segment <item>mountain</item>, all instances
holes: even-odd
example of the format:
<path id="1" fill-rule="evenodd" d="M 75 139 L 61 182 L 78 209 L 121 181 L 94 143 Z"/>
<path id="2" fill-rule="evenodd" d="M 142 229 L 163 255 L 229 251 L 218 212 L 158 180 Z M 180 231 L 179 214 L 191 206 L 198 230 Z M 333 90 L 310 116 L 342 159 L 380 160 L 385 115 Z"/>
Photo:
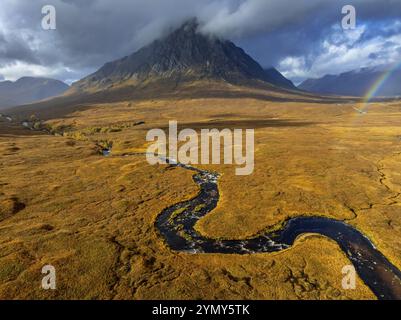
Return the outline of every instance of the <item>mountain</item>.
<path id="1" fill-rule="evenodd" d="M 275 69 L 264 70 L 261 66 L 241 49 L 229 41 L 223 40 L 216 37 L 202 34 L 198 30 L 198 24 L 196 20 L 190 20 L 163 38 L 155 41 L 132 54 L 121 59 L 107 63 L 96 72 L 72 85 L 73 89 L 80 91 L 97 91 L 107 88 L 124 85 L 140 85 L 162 79 L 178 84 L 197 80 L 209 79 L 222 80 L 234 84 L 256 80 L 264 82 L 289 89 L 296 89 L 292 82 L 286 79 Z"/>
<path id="2" fill-rule="evenodd" d="M 318 79 L 309 79 L 300 84 L 298 88 L 302 90 L 320 94 L 329 94 L 353 96 L 364 96 L 377 82 L 385 73 L 392 70 L 391 73 L 387 79 L 380 87 L 374 96 L 397 96 L 401 95 L 401 69 L 399 68 L 393 69 L 387 66 L 379 66 L 381 67 L 359 69 L 337 75 L 327 75 Z"/>
<path id="3" fill-rule="evenodd" d="M 296 88 L 294 84 L 290 80 L 285 77 L 276 69 L 272 67 L 271 68 L 265 69 L 265 73 L 268 75 L 269 79 L 268 83 L 269 82 L 272 83 L 278 86 L 290 89 L 294 89 Z"/>
<path id="4" fill-rule="evenodd" d="M 37 101 L 60 95 L 70 88 L 68 85 L 58 80 L 45 78 L 23 77 L 14 82 L 10 81 L 6 81 L 0 82 L 0 108 L 2 109 L 8 107 L 31 103 Z"/>

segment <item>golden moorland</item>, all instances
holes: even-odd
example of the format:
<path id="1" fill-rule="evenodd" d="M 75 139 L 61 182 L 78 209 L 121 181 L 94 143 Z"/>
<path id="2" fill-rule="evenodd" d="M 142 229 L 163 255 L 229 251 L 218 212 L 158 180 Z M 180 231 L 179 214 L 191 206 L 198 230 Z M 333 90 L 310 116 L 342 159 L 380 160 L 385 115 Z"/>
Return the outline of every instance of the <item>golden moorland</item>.
<path id="1" fill-rule="evenodd" d="M 177 120 L 181 126 L 192 128 L 255 128 L 255 170 L 251 176 L 236 176 L 233 165 L 197 165 L 221 174 L 219 185 L 221 197 L 217 208 L 199 221 L 196 229 L 208 237 L 231 239 L 246 238 L 282 222 L 291 217 L 310 215 L 326 216 L 345 221 L 364 233 L 397 268 L 401 268 L 401 128 L 401 101 L 373 102 L 365 115 L 356 112 L 357 102 L 345 98 L 327 99 L 278 92 L 267 94 L 263 90 L 215 84 L 211 91 L 186 88 L 190 94 L 175 93 L 153 97 L 126 97 L 122 99 L 70 101 L 64 105 L 53 99 L 38 106 L 21 107 L 8 112 L 17 120 L 11 123 L 3 117 L 0 121 L 0 299 L 376 299 L 369 288 L 358 278 L 356 290 L 344 290 L 341 285 L 342 267 L 351 263 L 333 240 L 314 234 L 302 235 L 291 248 L 275 253 L 244 255 L 226 254 L 189 254 L 170 250 L 153 226 L 159 213 L 170 205 L 194 197 L 198 191 L 189 171 L 165 165 L 150 166 L 144 156 L 118 157 L 125 152 L 143 152 L 146 148 L 145 133 L 152 128 L 165 128 L 170 120 Z M 48 264 L 55 266 L 57 273 L 57 290 L 41 289 L 42 267 Z M 55 135 L 23 128 L 19 123 L 28 118 L 45 120 L 45 124 L 54 131 Z M 99 153 L 99 146 L 113 146 L 112 156 L 104 157 Z"/>

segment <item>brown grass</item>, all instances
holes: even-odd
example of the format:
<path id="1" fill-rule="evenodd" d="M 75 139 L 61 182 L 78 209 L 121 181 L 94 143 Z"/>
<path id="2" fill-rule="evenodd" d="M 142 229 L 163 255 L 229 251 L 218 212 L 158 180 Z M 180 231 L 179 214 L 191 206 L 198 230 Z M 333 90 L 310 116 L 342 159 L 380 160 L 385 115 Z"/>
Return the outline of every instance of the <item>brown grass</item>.
<path id="1" fill-rule="evenodd" d="M 356 113 L 348 103 L 343 105 L 293 102 L 272 102 L 248 97 L 235 99 L 213 98 L 140 100 L 90 105 L 86 108 L 47 120 L 48 125 L 69 127 L 68 137 L 57 137 L 26 130 L 2 121 L 0 125 L 0 203 L 0 298 L 72 299 L 160 299 L 342 299 L 375 298 L 369 289 L 358 279 L 357 290 L 341 289 L 342 267 L 350 263 L 334 242 L 322 237 L 312 235 L 301 237 L 293 248 L 276 254 L 239 255 L 194 255 L 171 252 L 154 228 L 155 217 L 167 206 L 194 196 L 198 190 L 188 171 L 148 165 L 144 157 L 106 158 L 100 157 L 94 143 L 104 141 L 112 142 L 114 153 L 144 150 L 146 131 L 151 128 L 166 127 L 170 118 L 190 127 L 256 127 L 255 173 L 249 176 L 235 176 L 234 167 L 226 165 L 199 166 L 223 173 L 220 182 L 221 198 L 218 208 L 200 221 L 196 228 L 207 236 L 223 238 L 247 237 L 293 216 L 317 214 L 347 220 L 371 238 L 383 254 L 401 269 L 400 216 L 401 128 L 398 121 L 401 114 L 401 103 L 376 103 L 364 117 Z M 57 272 L 57 291 L 41 290 L 41 268 L 46 264 L 55 265 Z M 131 125 L 144 120 L 142 125 Z"/>

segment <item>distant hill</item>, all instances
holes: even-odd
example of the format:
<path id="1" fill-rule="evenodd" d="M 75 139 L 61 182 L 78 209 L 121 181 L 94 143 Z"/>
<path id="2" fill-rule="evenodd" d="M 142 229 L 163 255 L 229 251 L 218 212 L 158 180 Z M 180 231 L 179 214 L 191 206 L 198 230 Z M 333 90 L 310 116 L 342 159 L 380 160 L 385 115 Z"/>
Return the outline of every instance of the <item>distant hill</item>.
<path id="1" fill-rule="evenodd" d="M 382 67 L 368 68 L 364 68 L 336 75 L 327 75 L 318 79 L 309 79 L 305 81 L 298 86 L 299 89 L 314 93 L 323 94 L 329 94 L 353 96 L 364 96 L 382 75 L 390 69 L 389 67 L 381 66 Z M 395 69 L 379 89 L 376 94 L 376 96 L 401 96 L 401 69 Z"/>
<path id="2" fill-rule="evenodd" d="M 253 79 L 287 89 L 297 89 L 292 83 L 273 68 L 265 70 L 254 60 L 241 49 L 231 42 L 214 37 L 205 35 L 198 32 L 198 24 L 196 20 L 190 20 L 164 38 L 155 41 L 132 54 L 121 59 L 107 63 L 96 72 L 72 85 L 73 90 L 84 91 L 97 91 L 123 85 L 140 85 L 162 79 L 178 85 L 185 82 L 208 79 L 217 80 L 223 80 L 230 83 L 250 83 Z"/>
<path id="3" fill-rule="evenodd" d="M 6 81 L 0 82 L 0 109 L 34 102 L 59 95 L 69 89 L 68 85 L 58 80 L 45 78 L 23 77 L 14 82 L 10 81 Z"/>

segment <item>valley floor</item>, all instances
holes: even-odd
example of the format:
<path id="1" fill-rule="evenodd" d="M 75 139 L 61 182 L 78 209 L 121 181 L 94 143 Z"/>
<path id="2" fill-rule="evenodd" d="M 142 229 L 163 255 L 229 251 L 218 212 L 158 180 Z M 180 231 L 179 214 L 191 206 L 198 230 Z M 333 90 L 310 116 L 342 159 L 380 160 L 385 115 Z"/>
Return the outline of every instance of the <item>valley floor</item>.
<path id="1" fill-rule="evenodd" d="M 145 132 L 153 128 L 165 128 L 171 119 L 189 128 L 255 128 L 255 172 L 248 176 L 236 176 L 234 167 L 229 165 L 198 165 L 202 168 L 222 173 L 219 183 L 221 197 L 218 208 L 202 219 L 196 227 L 203 235 L 215 238 L 246 238 L 292 217 L 303 215 L 321 215 L 346 221 L 364 233 L 395 266 L 401 269 L 401 103 L 374 103 L 364 115 L 355 111 L 352 103 L 284 102 L 271 102 L 256 98 L 228 99 L 214 97 L 147 100 L 90 105 L 58 118 L 53 116 L 47 123 L 54 128 L 69 128 L 66 136 L 54 136 L 26 129 L 0 118 L 0 299 L 312 299 L 376 299 L 359 278 L 355 290 L 344 290 L 341 285 L 343 266 L 351 264 L 335 242 L 318 235 L 303 235 L 291 249 L 277 253 L 248 255 L 190 254 L 173 252 L 164 243 L 154 226 L 155 218 L 165 207 L 194 196 L 199 192 L 190 172 L 165 165 L 150 166 L 144 157 L 102 157 L 94 144 L 113 145 L 113 154 L 146 150 Z M 48 264 L 55 266 L 57 274 L 57 290 L 41 289 L 42 267 Z"/>

